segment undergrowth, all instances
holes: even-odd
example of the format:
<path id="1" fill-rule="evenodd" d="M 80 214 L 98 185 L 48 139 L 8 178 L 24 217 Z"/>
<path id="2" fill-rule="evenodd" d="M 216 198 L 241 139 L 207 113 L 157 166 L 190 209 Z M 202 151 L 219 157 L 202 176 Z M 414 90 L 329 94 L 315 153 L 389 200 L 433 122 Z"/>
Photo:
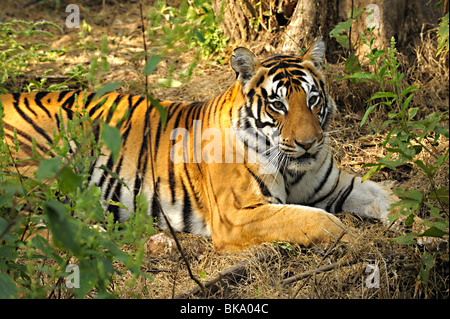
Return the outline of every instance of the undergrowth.
<path id="1" fill-rule="evenodd" d="M 391 210 L 396 209 L 396 213 L 388 216 L 391 223 L 403 216 L 406 225 L 415 226 L 417 216 L 424 218 L 425 229 L 419 232 L 410 232 L 394 239 L 396 243 L 404 245 L 413 245 L 422 237 L 438 238 L 448 242 L 449 228 L 449 184 L 437 186 L 436 177 L 449 172 L 448 164 L 449 158 L 449 130 L 448 126 L 449 114 L 448 109 L 443 112 L 421 112 L 421 106 L 414 103 L 414 94 L 422 89 L 417 85 L 409 85 L 399 62 L 395 38 L 391 39 L 389 47 L 385 50 L 377 48 L 374 44 L 375 39 L 372 35 L 373 27 L 361 32 L 361 44 L 368 48 L 365 58 L 365 62 L 361 62 L 356 55 L 350 53 L 345 62 L 345 69 L 348 74 L 340 80 L 350 80 L 352 84 L 372 82 L 378 89 L 366 102 L 367 108 L 360 124 L 362 126 L 368 123 L 377 130 L 386 132 L 384 141 L 380 144 L 385 150 L 385 156 L 377 159 L 377 163 L 362 165 L 370 169 L 363 178 L 364 181 L 385 168 L 395 171 L 399 167 L 409 166 L 414 174 L 421 174 L 428 180 L 431 191 L 398 187 L 393 191 L 401 200 L 391 206 Z M 350 39 L 345 33 L 349 32 L 353 21 L 360 17 L 361 10 L 356 10 L 356 16 L 339 25 L 330 32 L 330 36 L 336 37 L 346 50 L 352 47 Z M 448 61 L 448 13 L 442 19 L 437 31 L 438 47 L 436 55 L 444 55 L 442 61 Z M 422 257 L 422 265 L 417 278 L 417 283 L 427 285 L 430 271 L 435 263 L 435 254 L 425 251 Z M 378 109 L 378 114 L 388 114 L 380 125 L 379 121 L 371 123 L 369 116 Z M 440 147 L 441 143 L 448 147 Z"/>

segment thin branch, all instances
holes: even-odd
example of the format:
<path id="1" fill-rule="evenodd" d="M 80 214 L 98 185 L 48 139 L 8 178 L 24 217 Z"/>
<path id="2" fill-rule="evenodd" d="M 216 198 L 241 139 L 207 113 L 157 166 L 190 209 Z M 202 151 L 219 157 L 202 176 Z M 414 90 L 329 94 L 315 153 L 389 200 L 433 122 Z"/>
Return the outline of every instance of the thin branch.
<path id="1" fill-rule="evenodd" d="M 210 289 L 218 282 L 227 278 L 237 276 L 246 276 L 249 267 L 253 261 L 250 257 L 249 259 L 242 261 L 227 268 L 220 272 L 204 283 L 204 287 Z M 197 295 L 201 291 L 198 287 L 194 287 L 194 288 L 188 291 L 183 293 L 176 296 L 175 299 L 186 299 L 193 295 Z M 258 254 L 257 259 L 260 263 L 265 260 L 272 255 L 273 250 L 266 250 Z"/>
<path id="2" fill-rule="evenodd" d="M 151 168 L 152 182 L 153 186 L 154 198 L 160 211 L 175 242 L 178 250 L 187 268 L 190 277 L 198 286 L 206 297 L 206 290 L 204 286 L 193 274 L 189 263 L 184 253 L 179 241 L 173 228 L 168 218 L 163 209 L 160 199 L 159 194 L 156 190 L 155 165 L 153 155 L 153 145 L 151 135 L 151 130 L 146 134 L 150 134 L 149 139 L 149 151 Z M 145 56 L 144 54 L 146 65 L 147 63 L 147 48 L 145 38 L 145 31 L 143 13 L 142 5 L 142 1 L 139 2 L 142 27 L 143 47 L 144 45 Z M 148 83 L 148 76 L 146 73 L 145 78 L 145 89 L 147 106 L 149 102 Z"/>
<path id="3" fill-rule="evenodd" d="M 282 283 L 286 285 L 289 284 L 293 283 L 299 280 L 310 277 L 315 274 L 329 271 L 339 267 L 352 265 L 358 262 L 358 258 L 351 258 L 349 259 L 341 259 L 340 261 L 327 265 L 326 265 L 306 271 L 297 275 L 292 276 L 282 280 Z"/>
<path id="4" fill-rule="evenodd" d="M 315 269 L 320 269 L 326 266 L 319 267 L 324 261 L 331 253 L 338 244 L 342 238 L 347 232 L 345 229 L 336 240 L 333 244 L 332 246 L 328 246 L 324 255 L 322 258 L 317 264 Z M 296 281 L 309 276 L 303 275 L 301 275 L 306 273 L 302 273 L 302 274 L 290 277 L 282 281 L 282 283 L 286 284 L 285 280 L 286 281 L 290 281 L 288 280 Z M 306 280 L 305 283 L 301 286 L 300 286 L 292 297 L 292 298 L 296 298 L 295 297 L 306 283 Z M 312 275 L 314 274 L 316 273 L 312 273 Z M 299 279 L 294 279 L 297 278 Z"/>

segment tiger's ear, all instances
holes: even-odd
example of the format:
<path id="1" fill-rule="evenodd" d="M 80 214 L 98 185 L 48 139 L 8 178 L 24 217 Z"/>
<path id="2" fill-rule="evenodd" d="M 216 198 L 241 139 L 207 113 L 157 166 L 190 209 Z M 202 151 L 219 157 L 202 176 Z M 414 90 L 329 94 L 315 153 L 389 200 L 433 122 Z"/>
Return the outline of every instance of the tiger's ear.
<path id="1" fill-rule="evenodd" d="M 326 48 L 325 43 L 322 38 L 323 37 L 317 37 L 315 41 L 308 49 L 304 55 L 302 56 L 303 60 L 308 60 L 314 63 L 314 66 L 320 68 L 322 63 L 323 63 L 325 55 L 325 50 Z"/>
<path id="2" fill-rule="evenodd" d="M 259 61 L 255 55 L 249 50 L 241 47 L 235 49 L 230 59 L 231 67 L 235 70 L 237 79 L 244 85 L 254 76 L 261 65 Z"/>

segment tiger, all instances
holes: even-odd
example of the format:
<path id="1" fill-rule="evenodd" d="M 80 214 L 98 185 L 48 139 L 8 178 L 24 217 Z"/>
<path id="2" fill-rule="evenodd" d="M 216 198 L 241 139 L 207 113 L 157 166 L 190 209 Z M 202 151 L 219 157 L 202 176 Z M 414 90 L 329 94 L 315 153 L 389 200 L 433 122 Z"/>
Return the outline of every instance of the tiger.
<path id="1" fill-rule="evenodd" d="M 54 132 L 58 132 L 60 125 L 71 119 L 77 106 L 83 104 L 91 119 L 103 119 L 111 126 L 119 127 L 122 140 L 119 155 L 115 161 L 110 150 L 104 149 L 92 165 L 88 184 L 101 187 L 104 210 L 113 213 L 116 222 L 125 222 L 134 210 L 136 195 L 144 194 L 149 204 L 147 213 L 160 223 L 162 230 L 170 226 L 176 231 L 211 237 L 216 251 L 237 251 L 253 245 L 269 242 L 292 242 L 306 247 L 319 244 L 327 244 L 338 239 L 344 242 L 354 242 L 355 236 L 335 214 L 344 211 L 386 222 L 390 205 L 397 200 L 390 190 L 374 182 L 346 172 L 338 167 L 331 148 L 327 129 L 337 107 L 327 88 L 323 67 L 326 44 L 319 37 L 302 55 L 274 54 L 260 60 L 248 48 L 237 47 L 230 58 L 231 68 L 235 71 L 236 79 L 226 91 L 205 102 L 186 103 L 150 100 L 143 96 L 113 92 L 105 94 L 100 102 L 93 92 L 77 91 L 20 93 L 1 95 L 4 111 L 3 121 L 6 143 L 13 146 L 15 134 L 21 145 L 15 156 L 20 159 L 30 158 L 34 142 L 36 152 L 49 157 Z M 36 163 L 17 168 L 25 175 L 36 170 Z M 103 165 L 119 177 L 123 183 L 101 169 Z M 166 119 L 164 123 L 157 104 L 165 109 Z M 110 200 L 121 202 L 120 206 L 112 205 Z"/>

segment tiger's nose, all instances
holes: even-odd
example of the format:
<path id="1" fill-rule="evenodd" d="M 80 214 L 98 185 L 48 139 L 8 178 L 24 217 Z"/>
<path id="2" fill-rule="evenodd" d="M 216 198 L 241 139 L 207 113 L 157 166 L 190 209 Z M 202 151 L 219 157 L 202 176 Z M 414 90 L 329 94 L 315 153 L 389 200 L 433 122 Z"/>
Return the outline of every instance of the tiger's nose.
<path id="1" fill-rule="evenodd" d="M 313 145 L 315 142 L 315 140 L 311 141 L 305 141 L 307 142 L 300 141 L 302 142 L 295 140 L 295 144 L 298 146 L 302 147 L 305 151 L 309 150 Z"/>

